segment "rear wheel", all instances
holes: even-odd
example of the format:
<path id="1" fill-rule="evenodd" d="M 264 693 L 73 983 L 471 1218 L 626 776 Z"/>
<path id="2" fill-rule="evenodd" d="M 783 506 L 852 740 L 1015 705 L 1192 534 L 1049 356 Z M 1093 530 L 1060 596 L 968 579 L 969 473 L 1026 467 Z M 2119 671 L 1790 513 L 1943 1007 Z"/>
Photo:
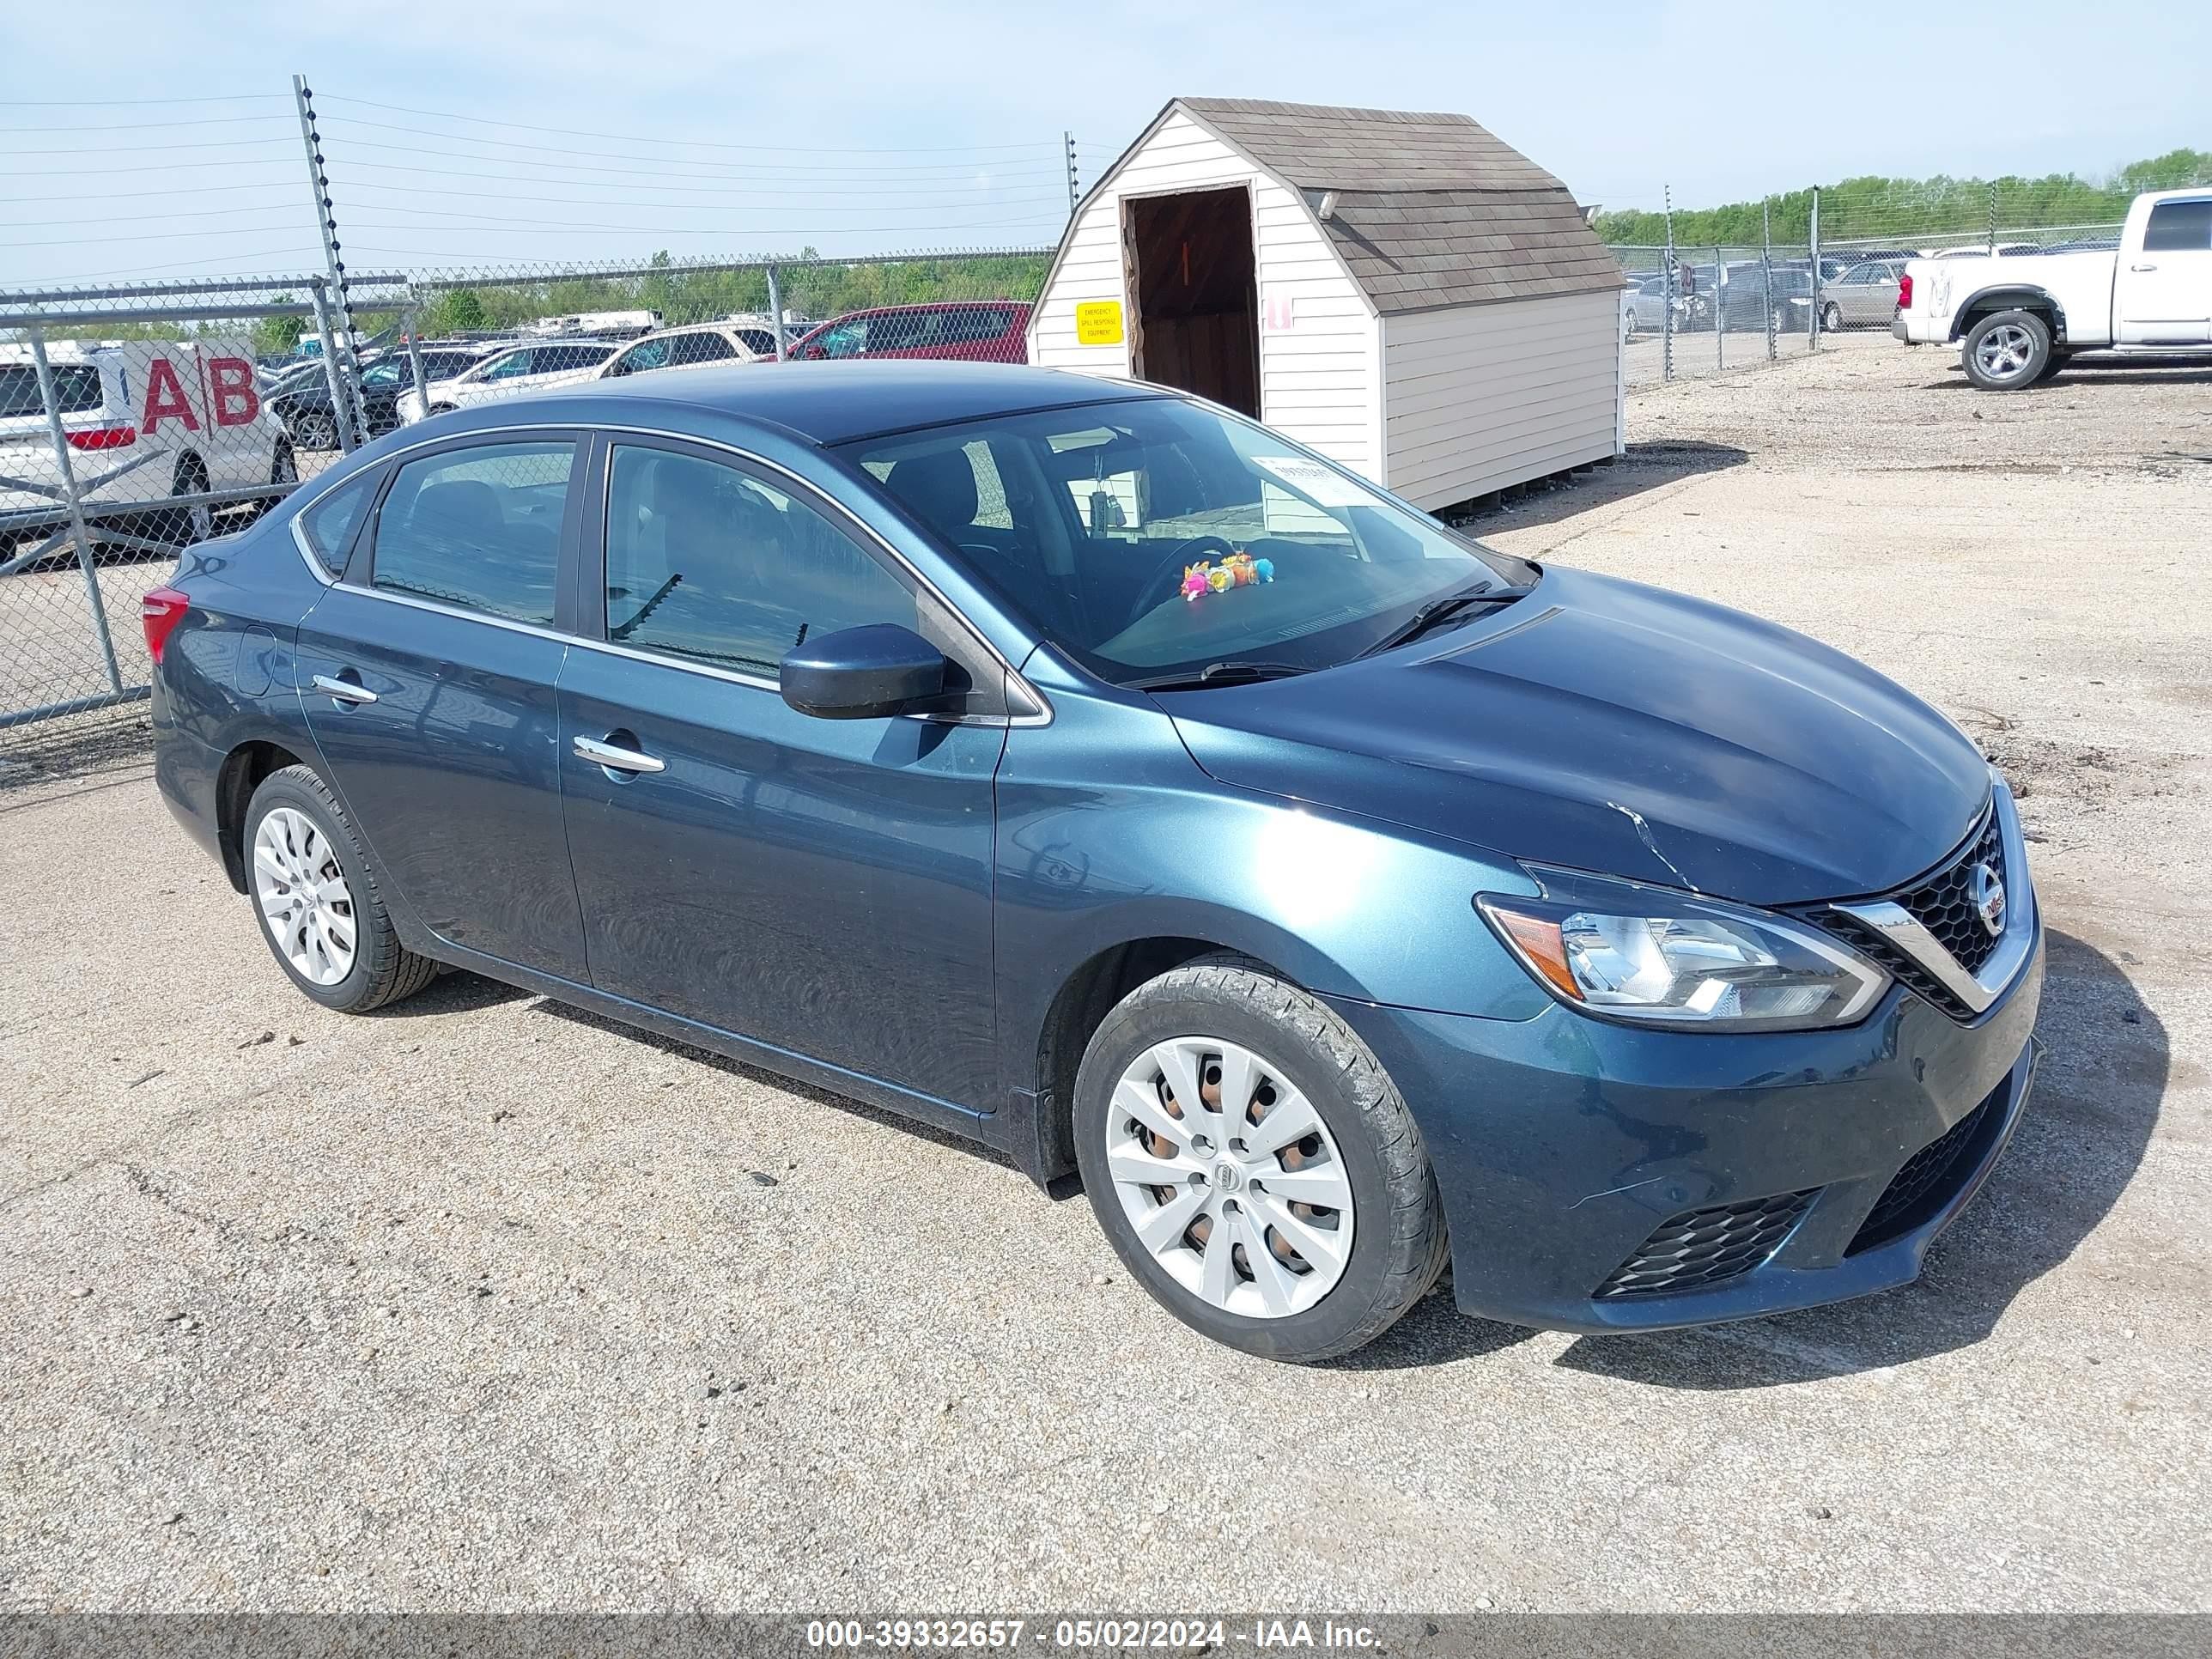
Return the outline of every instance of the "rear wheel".
<path id="1" fill-rule="evenodd" d="M 334 416 L 327 412 L 311 410 L 298 415 L 294 424 L 295 436 L 301 448 L 314 452 L 336 450 L 339 446 L 337 430 Z"/>
<path id="2" fill-rule="evenodd" d="M 2008 309 L 1980 319 L 1966 332 L 1962 345 L 1962 363 L 1969 380 L 1979 389 L 1995 392 L 2017 391 L 2029 387 L 2044 376 L 2051 356 L 2052 342 L 2049 327 L 2042 318 L 2030 312 Z"/>
<path id="3" fill-rule="evenodd" d="M 295 985 L 314 1001 L 340 1012 L 365 1012 L 413 995 L 435 977 L 437 964 L 406 949 L 393 929 L 349 819 L 320 777 L 307 765 L 295 765 L 273 773 L 258 787 L 249 804 L 244 830 L 247 883 L 267 945 Z"/>
<path id="4" fill-rule="evenodd" d="M 181 545 L 190 545 L 207 539 L 213 532 L 213 509 L 204 501 L 171 509 L 166 515 L 167 529 L 163 538 Z M 197 455 L 187 454 L 179 461 L 173 479 L 172 497 L 184 497 L 206 494 L 211 488 L 206 465 Z"/>
<path id="5" fill-rule="evenodd" d="M 1252 963 L 1224 957 L 1193 963 L 1139 988 L 1110 1012 L 1091 1040 L 1079 1070 L 1073 1102 L 1078 1159 L 1094 1212 L 1128 1271 L 1176 1317 L 1218 1341 L 1267 1358 L 1308 1364 L 1352 1352 L 1383 1332 L 1432 1286 L 1443 1265 L 1446 1239 L 1439 1196 L 1419 1133 L 1390 1079 L 1356 1035 L 1324 1003 Z"/>
<path id="6" fill-rule="evenodd" d="M 1843 314 L 1838 303 L 1832 301 L 1824 306 L 1821 317 L 1821 328 L 1824 332 L 1836 333 L 1842 331 L 1844 325 Z"/>

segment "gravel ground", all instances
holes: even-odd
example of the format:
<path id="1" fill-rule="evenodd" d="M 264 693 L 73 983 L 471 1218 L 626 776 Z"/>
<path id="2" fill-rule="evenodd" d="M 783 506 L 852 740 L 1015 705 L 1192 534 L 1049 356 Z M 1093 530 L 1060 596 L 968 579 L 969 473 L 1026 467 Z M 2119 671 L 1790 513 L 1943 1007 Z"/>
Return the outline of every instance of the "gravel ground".
<path id="1" fill-rule="evenodd" d="M 1461 1320 L 1434 1297 L 1354 1364 L 1287 1370 L 1206 1345 L 1127 1284 L 1079 1200 L 1049 1202 L 1009 1167 L 861 1109 L 462 975 L 384 1018 L 331 1017 L 290 993 L 222 878 L 167 822 L 130 736 L 1 751 L 0 1032 L 0 1603 L 21 1607 L 373 1609 L 1282 1605 L 1387 1608 L 2207 1608 L 2212 1547 L 2204 1516 L 2212 989 L 2192 942 L 2211 915 L 2212 586 L 2203 563 L 2212 454 L 2212 375 L 2081 371 L 2022 398 L 1969 394 L 1946 359 L 1870 341 L 1809 361 L 1634 394 L 1630 461 L 1486 520 L 1500 545 L 1700 592 L 1808 629 L 1900 678 L 1967 722 L 2022 784 L 2052 936 L 2041 1091 L 2006 1161 L 1914 1287 L 1841 1308 L 1670 1337 L 1584 1340 Z"/>

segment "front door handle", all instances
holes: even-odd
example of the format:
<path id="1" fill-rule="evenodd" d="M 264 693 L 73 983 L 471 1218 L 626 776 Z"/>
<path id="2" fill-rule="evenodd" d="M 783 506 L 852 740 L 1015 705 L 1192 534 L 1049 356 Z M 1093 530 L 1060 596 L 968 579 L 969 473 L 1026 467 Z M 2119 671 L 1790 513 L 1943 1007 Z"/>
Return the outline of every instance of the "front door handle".
<path id="1" fill-rule="evenodd" d="M 2133 264 L 2130 267 L 2131 271 L 2141 273 L 2154 272 L 2159 267 L 2154 263 Z"/>
<path id="2" fill-rule="evenodd" d="M 580 757 L 608 769 L 636 774 L 657 774 L 665 769 L 665 763 L 658 757 L 606 741 L 579 736 L 574 739 L 574 751 Z"/>
<path id="3" fill-rule="evenodd" d="M 317 673 L 312 678 L 314 689 L 337 701 L 348 703 L 365 705 L 378 702 L 378 696 L 356 682 Z"/>

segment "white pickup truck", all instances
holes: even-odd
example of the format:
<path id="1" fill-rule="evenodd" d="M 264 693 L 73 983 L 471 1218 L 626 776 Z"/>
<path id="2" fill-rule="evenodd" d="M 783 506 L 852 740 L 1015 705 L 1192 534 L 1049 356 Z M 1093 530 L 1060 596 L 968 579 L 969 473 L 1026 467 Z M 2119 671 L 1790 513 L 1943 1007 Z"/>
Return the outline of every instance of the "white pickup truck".
<path id="1" fill-rule="evenodd" d="M 2166 356 L 2212 354 L 2212 186 L 2142 194 L 2131 205 L 2117 251 L 1913 259 L 1903 272 L 1893 334 L 1911 343 L 1959 342 L 1965 373 L 1974 386 L 1986 391 L 2022 390 L 2053 375 L 2077 350 Z"/>

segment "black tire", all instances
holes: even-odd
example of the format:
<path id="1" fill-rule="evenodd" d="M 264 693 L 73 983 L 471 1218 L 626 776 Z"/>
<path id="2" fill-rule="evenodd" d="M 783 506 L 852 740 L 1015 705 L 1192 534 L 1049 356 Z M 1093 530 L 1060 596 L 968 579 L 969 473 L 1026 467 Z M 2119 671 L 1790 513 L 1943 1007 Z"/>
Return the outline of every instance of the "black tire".
<path id="1" fill-rule="evenodd" d="M 1840 333 L 1844 326 L 1839 305 L 1831 301 L 1824 306 L 1821 319 L 1821 328 L 1824 332 Z"/>
<path id="2" fill-rule="evenodd" d="M 213 532 L 212 511 L 205 503 L 167 509 L 162 515 L 166 528 L 161 538 L 178 546 L 190 546 L 207 538 Z M 173 478 L 173 498 L 207 493 L 211 486 L 206 465 L 197 455 L 187 453 L 179 460 Z"/>
<path id="3" fill-rule="evenodd" d="M 296 458 L 293 447 L 289 441 L 280 438 L 274 443 L 270 482 L 274 486 L 288 486 L 295 484 L 299 482 Z"/>
<path id="4" fill-rule="evenodd" d="M 333 416 L 318 411 L 307 411 L 295 417 L 293 428 L 295 440 L 301 448 L 316 452 L 333 451 L 339 447 L 337 428 Z"/>
<path id="5" fill-rule="evenodd" d="M 1094 1213 L 1127 1271 L 1170 1312 L 1200 1334 L 1251 1354 L 1290 1363 L 1315 1363 L 1349 1353 L 1378 1337 L 1428 1292 L 1445 1265 L 1448 1241 L 1441 1200 L 1420 1132 L 1387 1073 L 1349 1026 L 1317 999 L 1243 957 L 1201 957 L 1138 988 L 1112 1010 L 1093 1034 L 1079 1071 L 1072 1108 L 1078 1160 Z M 1172 1278 L 1139 1239 L 1105 1167 L 1115 1090 L 1126 1069 L 1152 1044 L 1197 1034 L 1249 1048 L 1307 1097 L 1338 1145 L 1353 1197 L 1353 1244 L 1340 1279 L 1310 1309 L 1276 1318 L 1243 1316 L 1208 1303 Z"/>
<path id="6" fill-rule="evenodd" d="M 303 764 L 273 772 L 256 788 L 248 806 L 242 831 L 250 896 L 253 890 L 253 848 L 263 819 L 277 805 L 289 806 L 309 819 L 336 854 L 351 896 L 351 913 L 356 927 L 356 955 L 350 971 L 332 985 L 319 985 L 298 971 L 278 946 L 257 902 L 253 902 L 256 927 L 280 967 L 304 994 L 322 1006 L 343 1013 L 367 1013 L 417 994 L 436 976 L 439 964 L 407 949 L 399 939 L 373 878 L 360 840 L 348 816 L 317 773 Z"/>
<path id="7" fill-rule="evenodd" d="M 2029 389 L 2045 375 L 2053 346 L 2050 329 L 2044 319 L 2031 312 L 2008 309 L 1981 319 L 1967 331 L 1961 343 L 1961 362 L 1969 381 L 1978 389 L 1991 392 L 2014 392 Z"/>

